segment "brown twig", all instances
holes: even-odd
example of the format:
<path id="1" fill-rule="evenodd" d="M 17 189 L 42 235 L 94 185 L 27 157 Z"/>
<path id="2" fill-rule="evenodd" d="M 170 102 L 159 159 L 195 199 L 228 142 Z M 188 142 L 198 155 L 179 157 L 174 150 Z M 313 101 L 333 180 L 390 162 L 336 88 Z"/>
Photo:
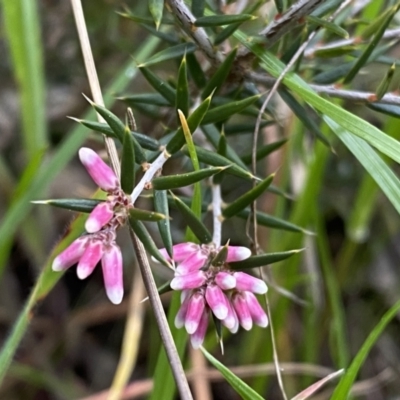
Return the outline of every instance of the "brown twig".
<path id="1" fill-rule="evenodd" d="M 101 89 L 92 52 L 83 11 L 82 7 L 81 0 L 71 0 L 72 7 L 81 48 L 84 60 L 87 75 L 94 102 L 100 105 L 104 106 L 104 103 Z M 113 139 L 103 135 L 106 147 L 113 169 L 117 176 L 120 176 L 120 167 L 118 155 Z M 102 117 L 98 113 L 98 118 L 99 122 L 105 122 Z"/>
<path id="2" fill-rule="evenodd" d="M 352 395 L 357 396 L 368 394 L 379 386 L 388 382 L 394 379 L 396 374 L 392 369 L 386 368 L 374 377 L 357 382 L 353 386 L 351 390 Z M 284 363 L 280 364 L 285 375 L 307 375 L 322 378 L 334 372 L 333 369 L 318 365 L 305 363 Z M 262 364 L 233 367 L 229 368 L 234 374 L 243 379 L 259 376 L 272 375 L 276 373 L 275 367 L 273 363 L 266 363 Z M 151 379 L 146 379 L 133 382 L 127 386 L 122 395 L 121 400 L 130 400 L 148 394 L 152 389 L 153 383 Z M 225 379 L 218 370 L 211 368 L 207 368 L 201 372 L 192 370 L 187 373 L 187 380 L 192 381 L 200 375 L 204 378 L 211 382 L 217 382 Z M 79 399 L 82 400 L 106 400 L 108 391 L 107 390 Z M 317 397 L 322 400 L 329 396 L 326 395 Z"/>
<path id="3" fill-rule="evenodd" d="M 168 4 L 172 12 L 180 22 L 183 29 L 186 34 L 190 36 L 204 53 L 212 62 L 214 64 L 220 64 L 223 58 L 221 53 L 215 50 L 206 32 L 203 28 L 194 26 L 195 18 L 190 10 L 182 0 L 167 0 L 167 4 Z"/>
<path id="4" fill-rule="evenodd" d="M 322 43 L 318 43 L 314 46 L 311 47 L 304 52 L 304 56 L 307 58 L 312 58 L 317 50 L 321 50 L 330 49 L 334 49 L 340 47 L 361 43 L 359 42 L 363 40 L 359 37 L 352 37 L 352 38 L 340 40 L 332 42 L 326 44 Z M 387 30 L 382 37 L 382 39 L 390 40 L 393 39 L 399 39 L 400 35 L 400 28 L 395 29 Z"/>
<path id="5" fill-rule="evenodd" d="M 179 393 L 183 400 L 191 400 L 192 397 L 180 359 L 170 330 L 168 324 L 157 289 L 150 267 L 146 253 L 143 245 L 131 229 L 130 233 L 141 272 L 148 296 L 155 315 L 162 342 L 164 346 Z"/>
<path id="6" fill-rule="evenodd" d="M 278 18 L 274 20 L 264 29 L 258 33 L 267 39 L 265 46 L 268 48 L 272 47 L 283 35 L 298 27 L 298 24 L 302 21 L 304 17 L 309 15 L 325 0 L 300 0 L 295 3 L 282 15 Z"/>
<path id="7" fill-rule="evenodd" d="M 366 92 L 362 91 L 341 89 L 334 85 L 326 85 L 308 84 L 309 87 L 319 94 L 324 94 L 333 97 L 351 101 L 357 103 L 374 103 L 376 100 L 376 94 L 372 92 Z M 267 88 L 273 87 L 277 79 L 260 73 L 249 73 L 247 75 L 252 81 L 263 85 Z M 400 106 L 400 96 L 392 93 L 387 93 L 378 101 L 381 103 Z"/>
<path id="8" fill-rule="evenodd" d="M 190 358 L 192 362 L 192 382 L 193 390 L 196 399 L 207 400 L 212 400 L 212 396 L 209 378 L 207 376 L 204 371 L 207 371 L 207 366 L 205 358 L 202 352 L 198 350 L 191 348 L 190 351 Z"/>
<path id="9" fill-rule="evenodd" d="M 122 345 L 121 353 L 119 361 L 108 396 L 108 400 L 119 400 L 122 392 L 128 382 L 136 362 L 141 334 L 142 334 L 144 313 L 144 305 L 141 301 L 145 294 L 145 289 L 140 275 L 140 271 L 137 265 L 135 265 L 129 302 L 129 307 Z"/>

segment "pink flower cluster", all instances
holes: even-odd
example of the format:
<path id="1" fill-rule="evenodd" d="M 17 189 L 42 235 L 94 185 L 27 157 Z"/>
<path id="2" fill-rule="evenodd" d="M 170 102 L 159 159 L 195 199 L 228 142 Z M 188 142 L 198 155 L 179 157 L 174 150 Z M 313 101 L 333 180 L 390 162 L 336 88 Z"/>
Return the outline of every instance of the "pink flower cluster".
<path id="1" fill-rule="evenodd" d="M 103 162 L 99 156 L 92 150 L 88 148 L 81 148 L 78 153 L 82 163 L 95 183 L 103 190 L 108 193 L 107 200 L 98 204 L 91 212 L 85 224 L 86 234 L 77 239 L 54 259 L 52 266 L 53 271 L 62 271 L 77 263 L 77 275 L 80 279 L 84 279 L 92 273 L 97 264 L 101 259 L 104 282 L 107 295 L 111 302 L 118 304 L 122 301 L 123 293 L 123 266 L 121 250 L 116 243 L 116 230 L 125 223 L 127 216 L 127 209 L 129 205 L 129 200 L 121 188 L 118 178 L 109 166 Z"/>
<path id="2" fill-rule="evenodd" d="M 177 264 L 175 271 L 175 276 L 171 282 L 171 288 L 175 290 L 182 290 L 181 305 L 175 319 L 176 328 L 184 327 L 190 335 L 192 346 L 197 349 L 203 342 L 207 329 L 210 311 L 226 327 L 233 333 L 237 332 L 240 324 L 245 330 L 251 330 L 253 323 L 265 328 L 268 324 L 268 318 L 254 294 L 263 294 L 267 292 L 267 287 L 264 281 L 243 272 L 230 271 L 226 263 L 238 261 L 248 258 L 252 253 L 246 247 L 228 246 L 226 262 L 221 265 L 212 265 L 212 261 L 218 252 L 214 247 L 207 245 L 199 245 L 192 243 L 181 243 L 173 247 L 173 259 Z M 161 253 L 165 256 L 167 260 L 171 260 L 165 249 L 160 249 Z"/>

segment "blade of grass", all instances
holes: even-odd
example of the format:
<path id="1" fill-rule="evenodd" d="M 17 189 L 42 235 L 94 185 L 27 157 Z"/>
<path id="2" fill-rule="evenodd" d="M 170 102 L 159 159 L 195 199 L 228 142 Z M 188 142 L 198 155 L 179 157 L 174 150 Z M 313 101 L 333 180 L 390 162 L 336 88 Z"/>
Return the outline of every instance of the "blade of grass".
<path id="1" fill-rule="evenodd" d="M 84 390 L 73 384 L 72 379 L 68 381 L 58 377 L 53 373 L 49 373 L 49 371 L 43 371 L 35 367 L 20 363 L 14 362 L 9 371 L 10 376 L 35 387 L 49 391 L 56 396 L 60 398 L 79 398 L 85 395 Z"/>
<path id="2" fill-rule="evenodd" d="M 79 236 L 84 229 L 85 216 L 81 215 L 72 222 L 68 235 L 61 240 L 50 255 L 38 278 L 34 287 L 23 309 L 20 313 L 16 322 L 10 334 L 4 344 L 0 353 L 0 386 L 4 378 L 11 363 L 13 357 L 27 329 L 32 318 L 31 314 L 38 301 L 46 296 L 56 283 L 63 275 L 62 273 L 56 273 L 51 270 L 51 264 L 55 256 L 68 246 L 73 240 Z"/>
<path id="3" fill-rule="evenodd" d="M 324 378 L 318 381 L 310 386 L 294 397 L 293 396 L 292 400 L 305 400 L 309 398 L 322 387 L 328 382 L 334 379 L 343 374 L 344 370 L 342 369 L 337 371 L 330 374 Z"/>
<path id="4" fill-rule="evenodd" d="M 149 9 L 154 19 L 155 24 L 156 26 L 157 31 L 158 30 L 162 19 L 163 14 L 164 2 L 163 0 L 150 0 L 149 3 Z"/>
<path id="5" fill-rule="evenodd" d="M 334 342 L 335 348 L 331 350 L 331 354 L 333 355 L 337 354 L 336 361 L 337 365 L 342 368 L 347 367 L 349 360 L 349 350 L 346 332 L 345 312 L 343 304 L 341 300 L 340 287 L 335 276 L 331 255 L 329 253 L 329 247 L 328 240 L 325 228 L 323 226 L 319 213 L 315 212 L 313 217 L 316 219 L 317 233 L 316 239 L 320 256 L 321 267 L 325 282 L 329 300 L 331 312 L 331 316 L 328 317 L 331 321 L 331 325 L 330 333 Z"/>
<path id="6" fill-rule="evenodd" d="M 18 85 L 21 98 L 21 109 L 23 125 L 24 145 L 28 159 L 34 156 L 38 150 L 44 148 L 47 144 L 47 135 L 45 109 L 45 86 L 42 49 L 42 42 L 40 36 L 40 24 L 37 6 L 37 1 L 27 0 L 15 0 L 13 1 L 3 1 L 5 31 L 9 43 L 15 75 Z"/>
<path id="7" fill-rule="evenodd" d="M 351 151 L 372 177 L 388 198 L 397 211 L 400 213 L 400 181 L 393 172 L 377 153 L 372 148 L 369 144 L 359 138 L 352 135 L 329 118 L 324 116 L 324 120 L 333 131 L 346 146 Z"/>
<path id="8" fill-rule="evenodd" d="M 262 400 L 263 398 L 255 391 L 243 381 L 233 373 L 224 365 L 215 358 L 201 346 L 201 350 L 205 357 L 212 363 L 214 367 L 218 369 L 230 385 L 243 399 L 248 400 Z"/>
<path id="9" fill-rule="evenodd" d="M 357 74 L 362 67 L 367 63 L 370 56 L 376 47 L 378 43 L 382 37 L 385 31 L 392 19 L 399 9 L 400 5 L 398 4 L 390 9 L 389 13 L 381 23 L 380 27 L 376 27 L 375 35 L 362 54 L 343 80 L 343 83 L 346 84 L 350 83 Z"/>
<path id="10" fill-rule="evenodd" d="M 296 93 L 305 101 L 322 113 L 328 116 L 338 124 L 351 133 L 363 139 L 387 156 L 400 163 L 400 143 L 387 135 L 380 130 L 364 120 L 354 115 L 338 106 L 323 98 L 310 89 L 306 83 L 301 78 L 295 74 L 287 74 L 283 80 L 283 84 Z M 284 65 L 276 57 L 270 53 L 265 51 L 257 45 L 249 43 L 246 35 L 237 30 L 234 35 L 240 42 L 251 50 L 261 61 L 261 66 L 269 72 L 272 76 L 278 77 L 284 69 Z"/>
<path id="11" fill-rule="evenodd" d="M 192 162 L 193 167 L 195 171 L 199 171 L 200 169 L 199 161 L 197 155 L 192 136 L 185 117 L 181 110 L 177 110 L 182 127 L 184 135 L 190 158 Z M 191 207 L 191 209 L 196 216 L 201 219 L 202 200 L 201 189 L 201 183 L 197 181 L 194 185 L 193 197 Z M 199 243 L 199 242 L 196 236 L 188 226 L 186 233 L 186 237 L 189 242 Z"/>
<path id="12" fill-rule="evenodd" d="M 375 207 L 379 192 L 379 186 L 376 181 L 377 177 L 373 177 L 368 171 L 362 183 L 358 194 L 354 204 L 353 211 L 348 220 L 347 231 L 348 237 L 343 246 L 338 256 L 338 260 L 337 265 L 339 266 L 338 275 L 338 280 L 343 281 L 349 272 L 349 267 L 353 261 L 355 255 L 358 248 L 358 243 L 363 243 L 368 235 L 370 221 L 375 211 Z M 386 121 L 385 127 L 389 135 L 397 139 L 400 135 L 399 131 L 400 121 L 394 118 L 392 118 Z M 392 160 L 387 160 L 389 164 Z"/>
<path id="13" fill-rule="evenodd" d="M 373 346 L 391 320 L 397 315 L 400 310 L 400 301 L 398 301 L 384 314 L 378 323 L 370 333 L 355 357 L 333 393 L 331 400 L 342 400 L 347 398 L 359 371 Z"/>

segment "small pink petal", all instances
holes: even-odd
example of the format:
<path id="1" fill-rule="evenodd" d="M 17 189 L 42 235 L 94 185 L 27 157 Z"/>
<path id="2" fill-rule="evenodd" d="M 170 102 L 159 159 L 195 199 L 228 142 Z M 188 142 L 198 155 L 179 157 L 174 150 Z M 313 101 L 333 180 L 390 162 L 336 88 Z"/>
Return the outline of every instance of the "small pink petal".
<path id="1" fill-rule="evenodd" d="M 92 211 L 89 216 L 85 224 L 85 228 L 88 233 L 93 233 L 97 232 L 112 219 L 114 213 L 112 205 L 108 202 L 102 202 L 97 205 Z"/>
<path id="2" fill-rule="evenodd" d="M 249 308 L 245 298 L 242 294 L 241 292 L 238 292 L 233 295 L 232 299 L 232 303 L 235 310 L 241 326 L 246 330 L 250 330 L 252 327 L 253 323 Z"/>
<path id="3" fill-rule="evenodd" d="M 230 262 L 234 262 L 243 260 L 249 258 L 251 255 L 251 250 L 245 247 L 241 246 L 228 246 L 228 252 L 226 261 L 229 263 Z"/>
<path id="4" fill-rule="evenodd" d="M 218 285 L 209 284 L 206 289 L 205 295 L 207 303 L 213 312 L 213 313 L 218 319 L 222 320 L 226 318 L 228 314 L 228 301 L 225 295 L 222 291 Z"/>
<path id="5" fill-rule="evenodd" d="M 198 271 L 182 276 L 177 276 L 171 281 L 170 285 L 173 290 L 177 290 L 192 289 L 198 288 L 203 285 L 206 281 L 207 277 L 203 271 Z"/>
<path id="6" fill-rule="evenodd" d="M 189 297 L 192 295 L 192 291 L 189 289 L 185 290 L 182 290 L 181 295 L 181 304 Z"/>
<path id="7" fill-rule="evenodd" d="M 267 286 L 264 281 L 261 280 L 243 272 L 235 272 L 234 275 L 236 279 L 236 288 L 240 291 L 250 291 L 254 293 L 261 294 L 265 294 L 268 290 Z"/>
<path id="8" fill-rule="evenodd" d="M 77 269 L 77 275 L 79 279 L 84 279 L 90 275 L 93 271 L 97 264 L 100 260 L 102 256 L 103 250 L 101 241 L 97 241 L 90 240 L 78 264 Z"/>
<path id="9" fill-rule="evenodd" d="M 122 256 L 120 248 L 116 245 L 112 245 L 104 250 L 102 261 L 102 266 L 104 283 L 106 291 L 108 297 L 112 303 L 117 304 L 121 303 L 123 296 L 124 289 L 123 288 L 123 267 Z"/>
<path id="10" fill-rule="evenodd" d="M 202 267 L 203 267 L 207 259 L 207 255 L 204 254 L 200 251 L 196 251 L 196 252 L 187 257 L 184 261 L 180 263 L 176 269 L 176 274 L 179 275 L 185 275 L 200 269 Z"/>
<path id="11" fill-rule="evenodd" d="M 176 262 L 180 262 L 184 260 L 192 254 L 200 250 L 200 246 L 194 243 L 188 242 L 184 243 L 181 243 L 173 246 L 173 258 Z"/>
<path id="12" fill-rule="evenodd" d="M 186 313 L 185 322 L 185 326 L 186 330 L 189 334 L 193 334 L 197 329 L 199 325 L 203 313 L 205 309 L 205 300 L 203 294 L 199 292 L 195 292 L 192 296 L 189 301 L 188 308 Z"/>
<path id="13" fill-rule="evenodd" d="M 215 281 L 220 288 L 224 290 L 227 290 L 232 289 L 236 287 L 236 279 L 232 274 L 222 271 L 217 273 L 215 277 Z"/>
<path id="14" fill-rule="evenodd" d="M 204 340 L 207 330 L 209 317 L 209 313 L 206 309 L 202 314 L 202 316 L 197 329 L 190 337 L 191 342 L 192 346 L 194 349 L 198 349 L 200 347 Z"/>
<path id="15" fill-rule="evenodd" d="M 54 259 L 52 266 L 53 271 L 61 271 L 66 269 L 77 263 L 81 257 L 84 252 L 89 236 L 84 236 L 79 238 L 74 241 L 63 251 Z"/>
<path id="16" fill-rule="evenodd" d="M 200 250 L 200 246 L 196 244 L 189 242 L 181 243 L 173 246 L 173 260 L 176 262 L 181 262 L 194 253 Z M 160 251 L 160 252 L 167 261 L 171 261 L 171 258 L 165 248 L 162 248 L 158 250 Z M 153 258 L 154 261 L 158 262 L 158 261 Z"/>
<path id="17" fill-rule="evenodd" d="M 181 294 L 180 298 L 182 304 L 187 298 L 191 296 L 192 292 L 189 288 L 188 290 L 183 290 L 182 289 Z"/>
<path id="18" fill-rule="evenodd" d="M 222 319 L 222 324 L 229 329 L 232 333 L 236 333 L 238 331 L 239 325 L 239 321 L 236 313 L 232 305 L 231 301 L 229 301 L 228 304 L 228 312 L 227 316 L 223 321 Z"/>
<path id="19" fill-rule="evenodd" d="M 118 179 L 112 169 L 91 149 L 83 147 L 79 151 L 79 157 L 82 163 L 85 167 L 95 183 L 102 189 L 105 191 L 111 191 L 119 187 L 119 183 Z"/>
<path id="20" fill-rule="evenodd" d="M 189 303 L 190 297 L 186 297 L 186 299 L 182 302 L 181 306 L 176 315 L 175 320 L 175 325 L 177 329 L 182 328 L 185 324 L 185 320 L 188 307 Z"/>
<path id="21" fill-rule="evenodd" d="M 159 251 L 164 258 L 169 262 L 171 261 L 171 258 L 168 253 L 166 249 L 165 248 L 161 248 L 160 250 L 159 248 Z M 153 257 L 152 256 L 153 261 L 158 262 L 156 263 L 161 263 L 158 260 Z"/>
<path id="22" fill-rule="evenodd" d="M 256 297 L 253 293 L 246 291 L 244 293 L 243 291 L 250 313 L 250 314 L 255 324 L 261 327 L 267 327 L 268 325 L 268 317 L 263 309 L 259 303 Z"/>

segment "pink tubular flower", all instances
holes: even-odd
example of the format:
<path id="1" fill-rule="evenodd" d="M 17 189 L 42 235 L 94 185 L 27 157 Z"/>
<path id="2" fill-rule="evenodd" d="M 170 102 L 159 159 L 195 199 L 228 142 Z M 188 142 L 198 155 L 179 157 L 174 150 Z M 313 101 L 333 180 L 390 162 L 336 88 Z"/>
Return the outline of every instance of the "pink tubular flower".
<path id="1" fill-rule="evenodd" d="M 108 297 L 112 303 L 118 304 L 122 301 L 123 293 L 123 267 L 121 250 L 115 242 L 117 230 L 124 224 L 127 217 L 128 198 L 122 190 L 117 177 L 110 167 L 92 150 L 88 148 L 80 148 L 79 154 L 80 159 L 91 177 L 100 188 L 108 193 L 107 200 L 98 204 L 91 212 L 85 224 L 85 228 L 88 234 L 81 237 L 76 240 L 54 259 L 52 267 L 54 271 L 62 271 L 77 263 L 77 274 L 80 279 L 84 279 L 92 273 L 97 264 L 101 261 L 105 288 Z"/>
<path id="2" fill-rule="evenodd" d="M 200 321 L 196 330 L 190 337 L 191 342 L 192 346 L 194 349 L 198 349 L 200 347 L 204 340 L 208 326 L 209 314 L 208 310 L 206 309 L 202 314 Z"/>
<path id="3" fill-rule="evenodd" d="M 210 312 L 228 329 L 233 333 L 237 332 L 240 324 L 245 330 L 251 330 L 253 323 L 265 328 L 268 324 L 268 318 L 253 293 L 262 294 L 267 292 L 267 285 L 261 280 L 243 272 L 236 272 L 229 269 L 228 263 L 242 260 L 247 258 L 251 255 L 251 251 L 245 247 L 237 246 L 229 246 L 225 263 L 216 262 L 219 265 L 213 265 L 213 261 L 220 250 L 211 245 L 199 245 L 192 243 L 181 243 L 173 247 L 173 255 L 172 260 L 165 249 L 159 249 L 167 260 L 176 262 L 175 276 L 172 280 L 170 285 L 173 290 L 182 290 L 181 305 L 175 319 L 175 327 L 180 328 L 184 326 L 189 334 L 193 348 L 198 348 L 203 342 L 207 329 Z"/>
<path id="4" fill-rule="evenodd" d="M 102 202 L 95 207 L 90 214 L 85 224 L 85 228 L 88 233 L 94 233 L 99 231 L 105 225 L 111 220 L 114 215 L 112 203 L 108 202 Z"/>
<path id="5" fill-rule="evenodd" d="M 105 288 L 108 297 L 112 303 L 117 304 L 121 303 L 123 295 L 123 270 L 122 255 L 120 249 L 116 244 L 112 244 L 109 248 L 106 248 L 103 254 L 102 261 L 102 268 Z"/>
<path id="6" fill-rule="evenodd" d="M 103 162 L 103 161 L 93 150 L 84 147 L 79 150 L 79 157 L 82 163 L 85 167 L 95 183 L 102 189 L 107 192 L 111 191 L 119 187 L 119 183 L 118 179 L 115 174 L 109 166 Z"/>

